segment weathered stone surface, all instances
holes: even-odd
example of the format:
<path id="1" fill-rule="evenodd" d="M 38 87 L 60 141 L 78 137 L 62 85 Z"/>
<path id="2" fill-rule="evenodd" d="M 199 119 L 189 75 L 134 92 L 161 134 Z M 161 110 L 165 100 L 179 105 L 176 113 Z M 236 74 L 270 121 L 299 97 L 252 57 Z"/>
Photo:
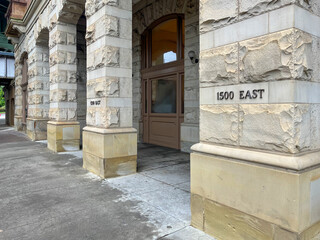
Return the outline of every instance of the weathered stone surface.
<path id="1" fill-rule="evenodd" d="M 88 94 L 87 95 L 88 98 L 97 98 L 111 96 L 118 97 L 120 91 L 119 78 L 114 77 L 110 77 L 106 79 L 105 78 L 97 79 L 90 81 L 87 85 Z"/>
<path id="2" fill-rule="evenodd" d="M 120 49 L 116 47 L 108 46 L 106 46 L 102 48 L 97 50 L 93 53 L 89 55 L 87 62 L 87 69 L 90 71 L 100 68 L 105 67 L 118 67 L 120 64 Z"/>
<path id="3" fill-rule="evenodd" d="M 240 142 L 240 146 L 276 151 L 292 153 L 296 153 L 308 150 L 310 147 L 310 134 L 309 130 L 310 126 L 310 105 L 275 104 L 271 105 L 266 104 L 262 105 L 249 104 L 247 105 L 240 105 L 240 119 L 241 125 Z"/>
<path id="4" fill-rule="evenodd" d="M 238 1 L 234 0 L 227 1 L 215 0 L 201 0 L 200 3 L 200 32 L 204 33 L 218 27 L 235 22 L 237 20 L 238 10 Z"/>
<path id="5" fill-rule="evenodd" d="M 200 74 L 200 81 L 201 87 L 221 85 L 225 85 L 234 84 L 238 82 L 238 44 L 233 44 L 221 47 L 206 51 L 201 52 L 200 59 L 201 63 Z"/>
<path id="6" fill-rule="evenodd" d="M 55 124 L 51 122 L 48 122 L 47 128 L 48 146 L 49 149 L 55 152 L 75 151 L 79 150 L 80 146 L 80 131 L 79 124 L 75 122 L 72 124 Z"/>
<path id="7" fill-rule="evenodd" d="M 239 132 L 238 105 L 202 105 L 200 108 L 200 119 L 202 120 L 200 126 L 200 141 L 222 144 L 237 145 L 238 141 Z"/>
<path id="8" fill-rule="evenodd" d="M 313 104 L 309 107 L 311 108 L 310 111 L 311 111 L 310 116 L 310 129 L 309 127 L 310 133 L 310 137 L 311 149 L 320 149 L 320 105 L 318 104 Z"/>
<path id="9" fill-rule="evenodd" d="M 191 224 L 192 226 L 201 230 L 204 231 L 204 224 L 205 220 L 204 213 L 204 199 L 203 197 L 196 194 L 191 194 L 191 217 L 192 215 Z"/>
<path id="10" fill-rule="evenodd" d="M 252 82 L 269 81 L 291 79 L 319 81 L 319 70 L 317 70 L 320 63 L 316 48 L 314 45 L 317 45 L 317 41 L 312 41 L 312 36 L 301 31 L 297 30 L 287 30 L 282 32 L 241 42 L 240 43 L 240 60 L 239 64 L 240 72 L 240 82 Z"/>
<path id="11" fill-rule="evenodd" d="M 118 108 L 108 108 L 92 107 L 88 107 L 87 110 L 87 125 L 89 126 L 93 126 L 105 128 L 114 127 L 119 127 L 120 123 L 120 109 Z"/>
<path id="12" fill-rule="evenodd" d="M 103 178 L 106 178 L 119 176 L 132 174 L 136 172 L 137 166 L 137 137 L 136 132 L 131 129 L 130 132 L 117 133 L 116 131 L 106 134 L 84 130 L 84 146 L 83 167 L 92 172 Z"/>
<path id="13" fill-rule="evenodd" d="M 240 19 L 247 18 L 257 15 L 263 14 L 264 13 L 281 7 L 289 4 L 292 3 L 296 2 L 296 0 L 282 0 L 278 1 L 266 0 L 240 0 L 239 3 L 239 17 Z"/>
<path id="14" fill-rule="evenodd" d="M 92 16 L 92 15 L 104 6 L 106 5 L 113 6 L 117 6 L 119 1 L 120 0 L 87 0 L 85 5 L 86 15 L 88 17 Z"/>

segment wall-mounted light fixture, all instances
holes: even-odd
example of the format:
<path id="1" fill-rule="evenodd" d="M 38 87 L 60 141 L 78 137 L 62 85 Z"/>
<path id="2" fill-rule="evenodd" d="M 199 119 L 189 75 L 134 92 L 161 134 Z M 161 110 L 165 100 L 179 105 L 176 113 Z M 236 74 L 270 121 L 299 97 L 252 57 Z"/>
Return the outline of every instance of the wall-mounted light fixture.
<path id="1" fill-rule="evenodd" d="M 194 51 L 190 51 L 189 50 L 188 55 L 190 59 L 193 64 L 197 64 L 199 61 L 199 60 L 196 55 Z"/>

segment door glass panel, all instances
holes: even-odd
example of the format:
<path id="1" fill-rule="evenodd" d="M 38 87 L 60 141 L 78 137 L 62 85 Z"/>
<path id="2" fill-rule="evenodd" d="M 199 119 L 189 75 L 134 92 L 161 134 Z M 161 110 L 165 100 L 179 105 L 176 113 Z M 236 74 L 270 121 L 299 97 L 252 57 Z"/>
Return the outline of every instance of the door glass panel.
<path id="1" fill-rule="evenodd" d="M 171 19 L 160 24 L 152 30 L 152 66 L 154 66 L 175 61 L 177 60 L 177 42 L 178 38 L 177 23 L 177 19 Z"/>
<path id="2" fill-rule="evenodd" d="M 151 92 L 152 90 L 151 109 L 152 113 L 176 113 L 176 81 L 163 79 L 158 79 L 160 80 L 152 80 L 152 87 Z"/>

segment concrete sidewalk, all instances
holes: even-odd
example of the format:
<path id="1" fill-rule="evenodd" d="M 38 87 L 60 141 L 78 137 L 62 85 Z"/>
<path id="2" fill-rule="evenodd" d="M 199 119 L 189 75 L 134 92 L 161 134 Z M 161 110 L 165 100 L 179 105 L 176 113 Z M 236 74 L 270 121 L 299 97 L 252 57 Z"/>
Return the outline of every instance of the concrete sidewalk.
<path id="1" fill-rule="evenodd" d="M 0 239 L 45 239 L 105 239 L 109 240 L 122 239 L 180 239 L 186 240 L 197 239 L 206 240 L 213 239 L 190 226 L 189 155 L 181 153 L 175 150 L 147 145 L 139 145 L 138 174 L 113 179 L 103 180 L 88 172 L 82 168 L 81 151 L 70 154 L 55 154 L 47 150 L 45 143 L 29 141 L 24 135 L 11 129 L 0 129 Z"/>

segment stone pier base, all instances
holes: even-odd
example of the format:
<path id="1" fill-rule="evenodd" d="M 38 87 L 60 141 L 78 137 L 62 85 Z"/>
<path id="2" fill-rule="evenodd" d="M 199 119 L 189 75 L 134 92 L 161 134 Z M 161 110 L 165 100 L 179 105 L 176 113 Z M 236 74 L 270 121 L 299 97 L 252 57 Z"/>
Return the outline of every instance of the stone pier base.
<path id="1" fill-rule="evenodd" d="M 85 127 L 83 131 L 83 167 L 93 173 L 103 178 L 108 178 L 127 175 L 136 173 L 137 167 L 137 131 L 132 128 L 110 129 L 103 129 L 91 127 Z"/>
<path id="2" fill-rule="evenodd" d="M 33 141 L 46 140 L 47 138 L 47 127 L 48 119 L 27 119 L 27 134 L 29 138 Z"/>
<path id="3" fill-rule="evenodd" d="M 55 152 L 59 152 L 76 151 L 80 149 L 80 127 L 78 122 L 57 122 L 49 121 L 47 125 L 47 131 L 48 149 L 49 149 Z"/>
<path id="4" fill-rule="evenodd" d="M 191 156 L 191 200 L 192 226 L 202 230 L 220 240 L 230 239 L 245 240 L 249 239 L 270 240 L 310 240 L 320 236 L 320 167 L 310 167 L 319 158 L 319 153 L 312 153 L 302 157 L 288 156 L 255 152 L 246 150 L 240 151 L 234 151 L 235 155 L 231 158 L 233 150 L 226 147 L 215 147 L 210 153 L 210 146 L 203 147 L 204 144 L 200 144 L 192 149 L 196 151 Z M 278 167 L 264 164 L 269 160 L 274 163 L 278 162 L 284 167 Z M 254 162 L 244 161 L 245 156 L 248 160 L 257 160 Z M 288 165 L 292 165 L 294 169 L 290 169 Z M 238 158 L 235 157 L 238 152 Z"/>
<path id="5" fill-rule="evenodd" d="M 15 116 L 14 119 L 14 127 L 16 131 L 23 131 L 24 128 L 22 122 L 22 117 L 18 116 Z"/>

